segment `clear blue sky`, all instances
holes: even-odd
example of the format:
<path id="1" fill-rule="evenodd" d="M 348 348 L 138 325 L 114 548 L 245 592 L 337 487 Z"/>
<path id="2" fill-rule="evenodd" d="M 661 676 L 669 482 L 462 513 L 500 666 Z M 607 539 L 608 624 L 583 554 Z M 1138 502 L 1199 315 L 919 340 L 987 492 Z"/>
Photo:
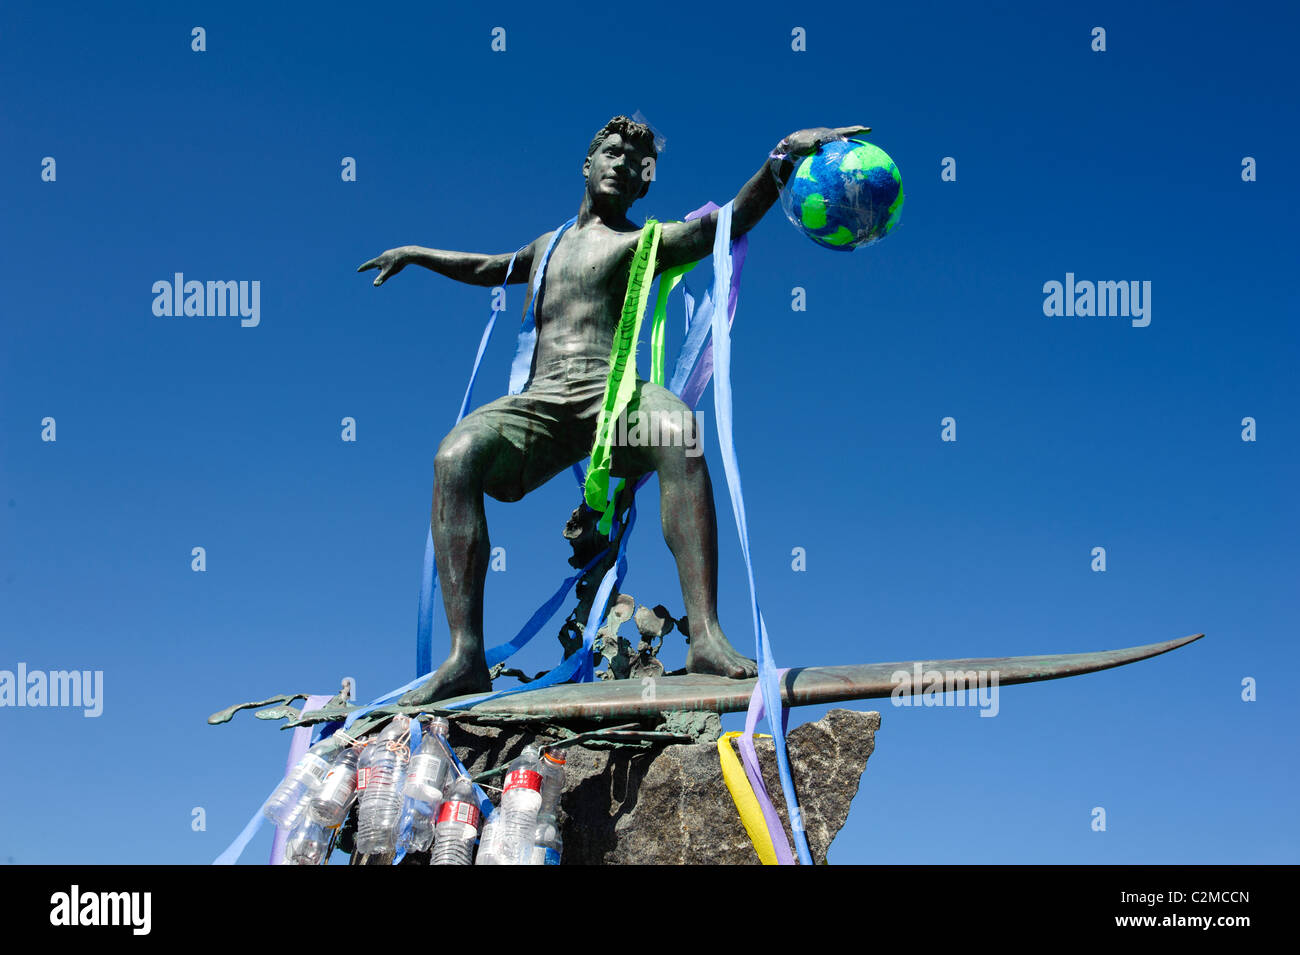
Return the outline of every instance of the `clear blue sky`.
<path id="1" fill-rule="evenodd" d="M 103 669 L 105 712 L 0 708 L 8 784 L 0 790 L 0 862 L 209 862 L 233 837 L 281 772 L 289 736 L 246 716 L 214 729 L 204 718 L 229 703 L 286 691 L 329 692 L 348 674 L 367 698 L 411 678 L 419 574 L 437 443 L 454 420 L 490 293 L 411 268 L 377 291 L 355 266 L 396 244 L 508 253 L 577 212 L 586 144 L 608 117 L 640 109 L 668 138 L 654 185 L 632 214 L 667 219 L 733 196 L 782 136 L 801 127 L 863 123 L 901 168 L 907 196 L 900 228 L 882 244 L 844 256 L 813 245 L 774 211 L 754 229 L 734 335 L 736 426 L 759 594 L 781 666 L 1103 650 L 1207 632 L 1197 645 L 1122 670 L 1003 691 L 996 719 L 969 708 L 882 709 L 877 748 L 831 862 L 1297 862 L 1296 763 L 1297 471 L 1294 7 L 1099 3 L 1069 14 L 1037 4 L 756 7 L 734 17 L 702 4 L 547 13 L 545 4 L 415 5 L 383 12 L 352 5 L 11 3 L 0 18 L 4 255 L 0 257 L 0 669 Z M 507 571 L 488 578 L 488 642 L 509 638 L 567 570 L 561 528 L 577 495 L 565 475 L 519 504 L 487 504 L 493 543 L 507 547 Z M 260 280 L 261 322 L 154 316 L 152 285 L 178 272 L 196 280 Z M 1043 284 L 1077 278 L 1152 282 L 1151 323 L 1043 315 Z M 752 647 L 747 590 L 710 413 L 705 428 L 722 526 L 722 621 L 739 647 Z M 651 483 L 632 545 L 628 593 L 682 610 Z M 476 395 L 481 403 L 504 392 L 523 287 L 515 286 Z M 527 668 L 549 666 L 559 648 L 545 636 L 518 659 Z M 358 421 L 357 443 L 339 440 L 344 415 Z M 342 157 L 356 157 L 358 181 L 340 181 Z M 190 571 L 192 547 L 206 547 L 207 572 Z M 957 442 L 939 441 L 943 417 L 957 419 Z M 808 312 L 790 311 L 793 287 L 806 288 Z M 207 52 L 190 51 L 193 26 L 206 28 Z M 507 52 L 490 51 L 494 26 L 506 27 Z M 1258 441 L 1240 440 L 1244 416 L 1257 419 Z M 807 52 L 791 51 L 792 28 L 807 29 Z M 942 158 L 956 158 L 957 181 L 940 181 Z M 1258 181 L 1241 181 L 1244 156 L 1258 161 Z M 1107 571 L 1089 569 L 1095 546 L 1107 548 Z M 1258 680 L 1257 702 L 1241 701 L 1243 678 Z M 57 442 L 40 440 L 44 417 L 57 419 Z M 1094 806 L 1107 809 L 1107 831 L 1090 830 Z M 1090 50 L 1094 26 L 1107 29 L 1106 52 Z M 792 548 L 806 548 L 807 571 L 791 570 Z M 207 831 L 191 830 L 192 808 L 205 808 Z M 244 858 L 266 859 L 266 831 Z M 701 295 L 708 265 L 688 279 Z"/>

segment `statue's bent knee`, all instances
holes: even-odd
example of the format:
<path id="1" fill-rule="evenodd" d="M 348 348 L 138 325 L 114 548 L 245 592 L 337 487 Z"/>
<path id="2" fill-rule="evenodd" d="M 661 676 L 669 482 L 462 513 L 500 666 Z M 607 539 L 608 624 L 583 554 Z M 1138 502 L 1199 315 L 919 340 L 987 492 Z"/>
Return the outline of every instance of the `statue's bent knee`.
<path id="1" fill-rule="evenodd" d="M 440 442 L 435 458 L 435 474 L 439 479 L 453 478 L 460 475 L 473 473 L 477 462 L 481 456 L 482 438 L 469 429 L 456 428 Z"/>

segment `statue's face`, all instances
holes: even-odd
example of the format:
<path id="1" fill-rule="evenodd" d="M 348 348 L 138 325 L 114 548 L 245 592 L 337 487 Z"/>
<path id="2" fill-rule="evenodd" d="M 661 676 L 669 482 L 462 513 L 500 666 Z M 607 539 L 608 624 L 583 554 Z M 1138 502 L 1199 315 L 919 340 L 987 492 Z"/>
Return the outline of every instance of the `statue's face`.
<path id="1" fill-rule="evenodd" d="M 583 174 L 587 177 L 588 191 L 594 203 L 606 204 L 624 213 L 643 194 L 649 183 L 642 179 L 643 162 L 647 155 L 637 146 L 629 142 L 625 142 L 619 133 L 610 133 L 586 161 Z"/>

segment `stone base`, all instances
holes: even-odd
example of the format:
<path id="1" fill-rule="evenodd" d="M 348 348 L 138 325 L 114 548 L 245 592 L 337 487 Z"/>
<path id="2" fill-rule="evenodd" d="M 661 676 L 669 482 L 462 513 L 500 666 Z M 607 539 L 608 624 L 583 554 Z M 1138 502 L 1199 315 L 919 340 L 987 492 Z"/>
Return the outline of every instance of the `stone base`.
<path id="1" fill-rule="evenodd" d="M 640 749 L 567 748 L 566 782 L 562 803 L 563 864 L 758 864 L 758 859 L 722 777 L 716 742 Z M 832 709 L 821 721 L 800 725 L 787 735 L 787 748 L 810 848 L 817 863 L 824 862 L 828 846 L 845 822 L 880 726 L 880 713 Z M 454 724 L 450 740 L 472 774 L 509 762 L 530 742 L 553 742 L 555 737 L 522 728 Z M 758 739 L 756 749 L 767 789 L 788 833 L 789 829 L 771 739 Z M 500 787 L 500 776 L 486 781 Z M 488 788 L 495 801 L 500 793 Z"/>

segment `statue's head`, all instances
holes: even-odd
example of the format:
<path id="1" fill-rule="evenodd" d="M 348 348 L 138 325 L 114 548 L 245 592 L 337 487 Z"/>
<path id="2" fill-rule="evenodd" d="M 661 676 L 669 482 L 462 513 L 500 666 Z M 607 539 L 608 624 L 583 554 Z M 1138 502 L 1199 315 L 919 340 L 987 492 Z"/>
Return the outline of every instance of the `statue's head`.
<path id="1" fill-rule="evenodd" d="M 583 171 L 592 200 L 603 200 L 613 203 L 623 212 L 648 192 L 650 170 L 657 157 L 654 134 L 650 128 L 621 115 L 613 118 L 600 129 L 591 141 Z"/>

